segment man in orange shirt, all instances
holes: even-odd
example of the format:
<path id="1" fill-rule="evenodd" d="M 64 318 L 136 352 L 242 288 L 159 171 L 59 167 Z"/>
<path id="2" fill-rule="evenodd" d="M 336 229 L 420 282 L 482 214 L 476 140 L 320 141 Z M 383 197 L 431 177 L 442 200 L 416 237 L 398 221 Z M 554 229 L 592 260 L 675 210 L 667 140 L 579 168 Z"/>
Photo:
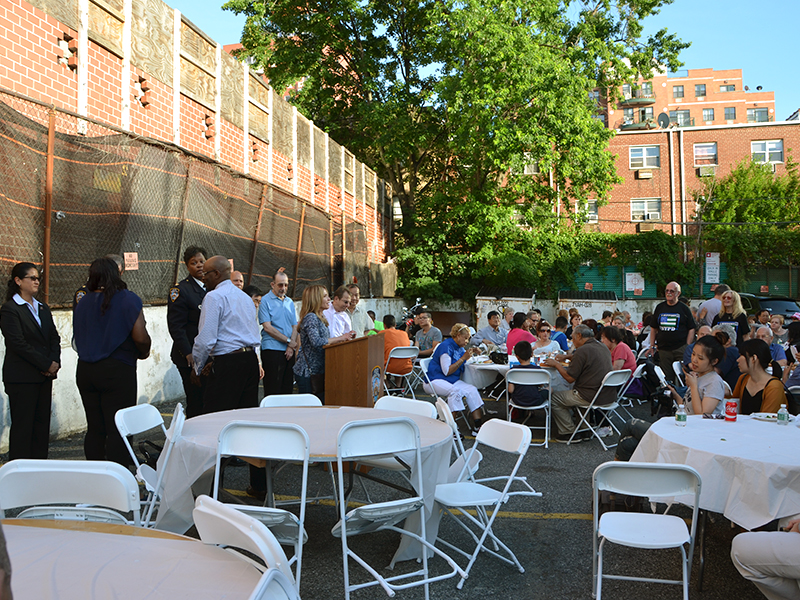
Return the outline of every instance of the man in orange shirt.
<path id="1" fill-rule="evenodd" d="M 396 318 L 392 315 L 384 315 L 383 322 L 385 327 L 384 340 L 384 361 L 388 360 L 391 350 L 396 347 L 407 346 L 412 345 L 405 331 L 396 330 Z M 388 366 L 388 371 L 395 374 L 406 374 L 411 372 L 412 368 L 412 363 L 411 359 L 392 359 Z"/>

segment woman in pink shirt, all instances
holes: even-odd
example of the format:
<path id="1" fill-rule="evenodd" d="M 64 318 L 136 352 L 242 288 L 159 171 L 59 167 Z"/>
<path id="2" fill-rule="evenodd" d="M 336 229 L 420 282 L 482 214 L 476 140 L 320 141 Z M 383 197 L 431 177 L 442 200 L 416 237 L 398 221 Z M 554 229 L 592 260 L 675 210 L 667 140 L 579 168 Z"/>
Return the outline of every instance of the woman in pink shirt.
<path id="1" fill-rule="evenodd" d="M 601 341 L 611 351 L 612 359 L 612 366 L 613 370 L 629 369 L 633 372 L 636 368 L 636 361 L 632 351 L 628 345 L 623 342 L 623 335 L 621 330 L 613 326 L 607 326 L 602 329 L 601 334 Z"/>
<path id="2" fill-rule="evenodd" d="M 523 328 L 523 326 L 527 318 L 525 313 L 519 312 L 514 314 L 514 318 L 511 324 L 512 328 L 508 335 L 506 343 L 508 355 L 511 355 L 516 344 L 521 341 L 527 341 L 532 344 L 536 341 L 536 338 L 528 331 Z"/>

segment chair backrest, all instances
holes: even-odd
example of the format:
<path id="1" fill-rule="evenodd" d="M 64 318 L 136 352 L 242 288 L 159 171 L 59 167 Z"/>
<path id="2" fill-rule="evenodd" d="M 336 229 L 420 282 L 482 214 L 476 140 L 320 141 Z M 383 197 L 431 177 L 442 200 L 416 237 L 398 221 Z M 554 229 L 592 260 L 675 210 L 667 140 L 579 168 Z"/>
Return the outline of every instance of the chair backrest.
<path id="1" fill-rule="evenodd" d="M 164 422 L 159 410 L 154 406 L 150 404 L 142 404 L 118 410 L 115 414 L 115 423 L 125 445 L 137 468 L 141 465 L 130 443 L 129 436 L 139 434 L 160 427 L 166 438 L 167 432 Z"/>
<path id="2" fill-rule="evenodd" d="M 727 399 L 728 398 L 732 396 L 732 391 L 730 385 L 723 379 L 722 381 L 724 389 L 724 395 Z"/>
<path id="3" fill-rule="evenodd" d="M 303 428 L 295 424 L 240 421 L 232 421 L 223 427 L 218 437 L 218 454 L 222 456 L 233 456 L 295 461 L 307 461 L 309 453 L 309 437 Z"/>
<path id="4" fill-rule="evenodd" d="M 254 518 L 205 495 L 201 495 L 196 500 L 193 515 L 194 522 L 202 542 L 211 545 L 229 546 L 250 552 L 260 558 L 268 568 L 277 568 L 294 584 L 294 578 L 287 559 L 283 550 L 273 534 L 264 525 Z"/>
<path id="5" fill-rule="evenodd" d="M 426 417 L 433 419 L 437 419 L 437 408 L 429 402 L 425 401 L 392 396 L 383 396 L 377 400 L 374 406 L 374 409 L 401 412 Z"/>
<path id="6" fill-rule="evenodd" d="M 665 386 L 668 385 L 665 374 L 663 370 L 659 365 L 654 365 L 654 371 L 658 379 L 661 386 Z"/>
<path id="7" fill-rule="evenodd" d="M 641 379 L 643 376 L 643 372 L 647 364 L 643 363 L 638 365 L 624 387 L 621 388 L 618 395 L 618 399 L 624 398 L 635 379 Z"/>
<path id="8" fill-rule="evenodd" d="M 390 417 L 383 419 L 377 419 L 366 421 L 355 421 L 345 424 L 339 431 L 337 443 L 337 455 L 340 459 L 347 460 L 359 457 L 383 455 L 391 455 L 419 448 L 420 444 L 420 436 L 418 427 L 413 420 L 407 417 Z"/>
<path id="9" fill-rule="evenodd" d="M 256 587 L 250 596 L 248 600 L 300 600 L 290 580 L 279 569 L 271 568 L 264 572 Z"/>
<path id="10" fill-rule="evenodd" d="M 676 383 L 682 386 L 683 384 L 683 379 L 681 374 L 683 370 L 683 363 L 680 361 L 674 361 L 672 364 L 672 368 L 676 379 Z"/>
<path id="11" fill-rule="evenodd" d="M 163 486 L 163 480 L 167 465 L 173 449 L 178 439 L 180 438 L 186 418 L 182 404 L 178 402 L 175 407 L 170 425 L 166 433 L 166 440 L 164 449 L 158 460 L 157 478 L 153 495 L 151 498 L 144 516 L 144 522 L 145 526 L 150 526 L 150 522 L 156 505 L 159 502 Z"/>
<path id="12" fill-rule="evenodd" d="M 523 426 L 519 424 L 499 419 L 490 419 L 483 424 L 478 432 L 476 439 L 477 443 L 489 446 L 502 451 L 515 454 L 525 454 L 529 448 L 532 436 L 530 428 Z"/>
<path id="13" fill-rule="evenodd" d="M 172 420 L 166 434 L 168 440 L 173 442 L 180 437 L 186 418 L 182 404 L 178 403 L 175 407 L 173 414 Z"/>
<path id="14" fill-rule="evenodd" d="M 140 526 L 140 509 L 139 488 L 136 480 L 129 470 L 119 464 L 107 461 L 60 460 L 16 459 L 0 467 L 0 517 L 4 510 L 25 506 L 39 506 L 51 504 L 88 504 L 111 508 L 125 513 L 132 512 L 134 525 Z"/>
<path id="15" fill-rule="evenodd" d="M 391 349 L 389 355 L 389 359 L 406 359 L 410 358 L 413 359 L 417 358 L 419 352 L 419 348 L 415 346 L 398 346 Z"/>
<path id="16" fill-rule="evenodd" d="M 300 394 L 280 394 L 265 396 L 260 403 L 260 407 L 264 408 L 275 407 L 321 407 L 322 403 L 319 398 L 312 394 L 306 393 Z"/>
<path id="17" fill-rule="evenodd" d="M 549 386 L 551 383 L 551 373 L 545 369 L 535 369 L 511 368 L 506 373 L 506 380 L 507 384 L 531 385 L 544 385 Z"/>

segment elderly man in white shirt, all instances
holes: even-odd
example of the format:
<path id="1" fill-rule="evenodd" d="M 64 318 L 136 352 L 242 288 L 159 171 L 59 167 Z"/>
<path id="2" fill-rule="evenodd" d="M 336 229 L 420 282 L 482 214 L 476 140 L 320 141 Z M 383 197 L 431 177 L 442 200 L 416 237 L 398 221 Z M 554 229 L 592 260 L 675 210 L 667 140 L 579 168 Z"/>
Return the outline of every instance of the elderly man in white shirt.
<path id="1" fill-rule="evenodd" d="M 324 310 L 323 314 L 328 322 L 330 337 L 337 337 L 352 331 L 351 317 L 347 311 L 350 304 L 351 298 L 349 290 L 344 286 L 340 286 L 336 291 L 328 309 Z"/>

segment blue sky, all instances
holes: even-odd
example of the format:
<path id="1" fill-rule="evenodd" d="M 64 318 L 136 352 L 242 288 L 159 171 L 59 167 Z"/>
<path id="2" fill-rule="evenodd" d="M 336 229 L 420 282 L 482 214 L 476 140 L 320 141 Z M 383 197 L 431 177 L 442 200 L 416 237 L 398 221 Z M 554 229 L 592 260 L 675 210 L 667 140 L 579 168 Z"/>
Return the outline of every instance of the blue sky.
<path id="1" fill-rule="evenodd" d="M 693 45 L 680 56 L 686 68 L 743 69 L 744 84 L 753 90 L 760 85 L 765 90 L 775 92 L 776 120 L 783 120 L 800 107 L 800 71 L 797 41 L 798 36 L 797 19 L 799 8 L 797 0 L 765 0 L 755 3 L 751 0 L 676 0 L 658 15 L 645 21 L 646 31 L 653 32 L 665 27 Z M 221 9 L 222 0 L 164 0 L 171 6 L 178 9 L 191 21 L 216 41 L 225 44 L 239 42 L 244 19 Z"/>

